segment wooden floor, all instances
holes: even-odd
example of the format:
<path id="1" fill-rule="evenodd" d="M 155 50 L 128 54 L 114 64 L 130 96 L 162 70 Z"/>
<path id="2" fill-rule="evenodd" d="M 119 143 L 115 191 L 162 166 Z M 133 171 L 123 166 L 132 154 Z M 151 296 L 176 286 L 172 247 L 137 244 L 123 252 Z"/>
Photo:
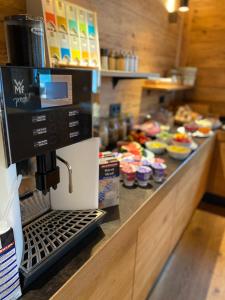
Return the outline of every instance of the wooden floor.
<path id="1" fill-rule="evenodd" d="M 225 300 L 225 207 L 218 206 L 202 202 L 198 209 L 195 213 L 190 223 L 168 262 L 155 286 L 149 295 L 148 300 Z"/>

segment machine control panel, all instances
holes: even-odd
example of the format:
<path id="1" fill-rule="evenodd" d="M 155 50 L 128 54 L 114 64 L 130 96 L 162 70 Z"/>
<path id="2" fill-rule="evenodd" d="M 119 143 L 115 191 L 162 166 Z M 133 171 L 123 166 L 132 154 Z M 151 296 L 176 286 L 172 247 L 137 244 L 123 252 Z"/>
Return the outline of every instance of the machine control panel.
<path id="1" fill-rule="evenodd" d="M 92 137 L 92 70 L 68 69 L 53 69 L 47 68 L 39 69 L 27 67 L 13 67 L 9 66 L 0 68 L 1 83 L 1 105 L 3 120 L 4 137 L 6 142 L 6 148 L 8 164 L 14 163 L 19 161 L 73 144 Z"/>

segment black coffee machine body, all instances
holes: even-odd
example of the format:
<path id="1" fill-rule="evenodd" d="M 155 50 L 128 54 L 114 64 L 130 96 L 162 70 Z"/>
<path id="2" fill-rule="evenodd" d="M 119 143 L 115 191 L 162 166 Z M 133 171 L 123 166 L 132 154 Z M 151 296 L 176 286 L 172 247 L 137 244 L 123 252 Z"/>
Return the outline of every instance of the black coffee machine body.
<path id="1" fill-rule="evenodd" d="M 55 150 L 92 137 L 92 80 L 93 72 L 89 70 L 55 69 L 6 66 L 0 68 L 1 83 L 1 106 L 3 113 L 4 135 L 5 145 L 8 165 L 14 163 L 18 163 L 34 156 L 37 156 L 37 171 L 36 176 L 37 188 L 45 193 L 47 193 L 51 187 L 56 188 L 59 181 L 59 172 L 56 166 L 56 157 Z"/>

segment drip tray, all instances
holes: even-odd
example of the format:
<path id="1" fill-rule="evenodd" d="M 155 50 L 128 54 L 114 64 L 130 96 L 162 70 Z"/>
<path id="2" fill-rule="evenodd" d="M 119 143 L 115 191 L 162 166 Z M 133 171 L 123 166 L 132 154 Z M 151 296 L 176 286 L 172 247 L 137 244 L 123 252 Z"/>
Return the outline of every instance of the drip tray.
<path id="1" fill-rule="evenodd" d="M 69 211 L 53 210 L 45 214 L 23 228 L 24 240 L 24 249 L 22 261 L 20 268 L 24 288 L 25 288 L 52 265 L 63 255 L 83 238 L 92 230 L 96 228 L 101 222 L 105 214 L 102 210 L 97 209 L 95 210 Z"/>

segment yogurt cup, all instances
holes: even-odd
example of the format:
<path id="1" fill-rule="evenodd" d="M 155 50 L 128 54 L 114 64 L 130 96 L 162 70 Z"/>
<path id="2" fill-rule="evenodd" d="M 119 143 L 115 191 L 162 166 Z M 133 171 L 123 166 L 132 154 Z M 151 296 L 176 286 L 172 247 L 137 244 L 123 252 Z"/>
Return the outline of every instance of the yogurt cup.
<path id="1" fill-rule="evenodd" d="M 165 171 L 167 167 L 165 164 L 161 163 L 158 163 L 156 162 L 151 164 L 151 167 L 153 171 L 153 178 L 156 183 L 162 183 L 165 179 L 166 176 Z"/>
<path id="2" fill-rule="evenodd" d="M 134 185 L 136 177 L 136 169 L 132 166 L 131 165 L 129 166 L 123 167 L 121 171 L 123 182 L 126 187 L 132 187 Z"/>
<path id="3" fill-rule="evenodd" d="M 141 161 L 141 162 L 143 166 L 147 166 L 150 167 L 152 162 L 152 161 L 149 160 L 145 158 L 144 157 Z"/>
<path id="4" fill-rule="evenodd" d="M 150 178 L 152 174 L 152 169 L 150 167 L 146 166 L 140 166 L 137 170 L 136 174 L 136 178 L 138 182 L 138 185 L 141 187 L 146 187 L 148 184 Z"/>

